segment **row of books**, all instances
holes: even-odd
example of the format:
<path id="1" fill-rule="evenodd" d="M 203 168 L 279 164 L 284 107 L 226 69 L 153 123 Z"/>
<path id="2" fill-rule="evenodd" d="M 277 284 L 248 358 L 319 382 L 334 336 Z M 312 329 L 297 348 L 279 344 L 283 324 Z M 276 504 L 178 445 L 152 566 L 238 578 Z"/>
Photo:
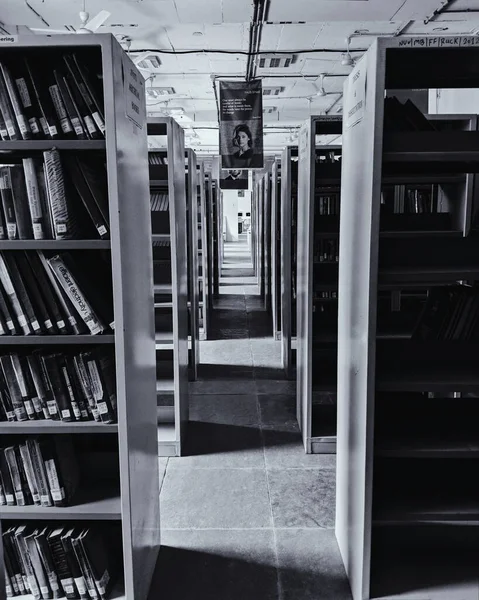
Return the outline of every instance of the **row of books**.
<path id="1" fill-rule="evenodd" d="M 43 159 L 33 158 L 23 158 L 21 165 L 5 165 L 0 167 L 0 192 L 1 196 L 0 219 L 0 239 L 73 239 L 82 234 L 86 236 L 92 233 L 102 239 L 109 239 L 109 212 L 106 170 L 99 160 L 86 159 L 67 153 L 61 156 L 57 150 L 53 149 L 43 152 Z"/>
<path id="2" fill-rule="evenodd" d="M 151 150 L 148 154 L 148 160 L 150 165 L 168 165 L 168 159 L 166 153 L 161 154 L 157 152 L 151 152 Z"/>
<path id="3" fill-rule="evenodd" d="M 159 212 L 169 211 L 169 198 L 168 194 L 158 193 L 150 193 L 150 210 L 153 212 L 161 211 Z"/>
<path id="4" fill-rule="evenodd" d="M 339 262 L 339 238 L 336 237 L 331 239 L 321 238 L 316 238 L 314 242 L 313 253 L 313 258 L 314 262 L 325 263 L 335 263 Z"/>
<path id="5" fill-rule="evenodd" d="M 113 352 L 108 349 L 96 348 L 92 350 L 79 351 L 67 353 L 47 353 L 36 350 L 29 353 L 13 353 L 0 356 L 0 421 L 52 420 L 68 422 L 93 420 L 97 422 L 112 423 L 116 422 L 117 401 L 116 396 L 116 376 Z"/>
<path id="6" fill-rule="evenodd" d="M 406 185 L 386 185 L 382 187 L 381 198 L 381 208 L 388 213 L 393 214 L 434 214 L 438 213 L 440 209 L 439 196 L 439 187 L 436 183 L 429 185 L 416 186 Z"/>
<path id="7" fill-rule="evenodd" d="M 42 251 L 0 251 L 0 335 L 82 334 L 87 333 L 94 335 L 110 331 L 113 327 L 113 312 L 107 274 L 108 265 L 101 259 L 97 260 L 93 266 L 81 261 L 77 254 L 74 259 L 69 253 L 55 255 L 48 258 Z"/>
<path id="8" fill-rule="evenodd" d="M 436 287 L 429 290 L 427 298 L 411 339 L 426 341 L 439 340 L 443 341 L 450 340 L 468 341 L 477 339 L 479 335 L 479 288 L 466 285 L 451 285 L 453 286 Z"/>
<path id="9" fill-rule="evenodd" d="M 315 162 L 321 164 L 341 164 L 341 156 L 337 155 L 334 150 L 326 152 L 316 153 L 315 158 Z"/>
<path id="10" fill-rule="evenodd" d="M 340 212 L 340 193 L 328 194 L 320 193 L 316 195 L 316 210 L 318 215 L 330 215 L 339 216 Z"/>
<path id="11" fill-rule="evenodd" d="M 3 542 L 7 597 L 23 596 L 29 594 L 36 600 L 45 600 L 63 598 L 74 600 L 102 599 L 107 597 L 118 574 L 119 564 L 114 544 L 120 545 L 119 539 L 106 528 L 98 526 L 82 527 L 65 526 L 49 527 L 22 524 L 8 528 L 3 534 Z"/>
<path id="12" fill-rule="evenodd" d="M 43 436 L 39 438 L 27 438 L 21 443 L 4 448 L 0 448 L 0 505 L 7 506 L 21 506 L 64 507 L 70 505 L 78 488 L 80 476 L 80 469 L 72 441 L 69 436 Z"/>
<path id="13" fill-rule="evenodd" d="M 65 138 L 88 139 L 102 139 L 105 135 L 105 124 L 102 93 L 99 85 L 95 85 L 95 79 L 77 53 L 65 53 L 59 59 L 55 57 L 54 63 L 29 56 L 0 59 L 0 135 L 2 140 L 57 139 Z"/>

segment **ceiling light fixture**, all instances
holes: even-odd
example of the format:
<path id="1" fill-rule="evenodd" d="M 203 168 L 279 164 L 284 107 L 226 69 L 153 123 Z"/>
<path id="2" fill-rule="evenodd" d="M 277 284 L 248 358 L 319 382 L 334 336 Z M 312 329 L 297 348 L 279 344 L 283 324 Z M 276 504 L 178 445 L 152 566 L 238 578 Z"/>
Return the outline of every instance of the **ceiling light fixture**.
<path id="1" fill-rule="evenodd" d="M 324 79 L 325 75 L 321 73 L 320 78 L 320 87 L 316 94 L 318 96 L 323 97 L 327 95 L 327 94 L 324 88 Z"/>
<path id="2" fill-rule="evenodd" d="M 347 52 L 342 54 L 341 61 L 341 65 L 344 66 L 353 66 L 354 62 L 349 50 L 350 42 L 350 37 L 346 37 L 346 44 Z"/>
<path id="3" fill-rule="evenodd" d="M 199 31 L 194 31 L 192 35 L 196 37 L 200 37 L 203 36 L 203 32 Z"/>

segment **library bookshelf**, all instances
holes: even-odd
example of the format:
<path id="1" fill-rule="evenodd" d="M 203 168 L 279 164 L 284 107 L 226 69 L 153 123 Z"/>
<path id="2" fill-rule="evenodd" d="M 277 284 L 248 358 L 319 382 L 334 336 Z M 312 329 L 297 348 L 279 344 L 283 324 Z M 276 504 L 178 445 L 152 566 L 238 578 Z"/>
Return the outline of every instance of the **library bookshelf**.
<path id="1" fill-rule="evenodd" d="M 310 118 L 301 129 L 299 137 L 297 235 L 296 252 L 297 278 L 296 318 L 297 326 L 296 362 L 297 368 L 297 416 L 303 438 L 306 453 L 334 453 L 336 440 L 337 311 L 339 251 L 339 219 L 341 172 L 341 145 L 318 144 L 319 139 L 330 139 L 341 134 L 342 122 L 339 116 L 320 116 Z"/>
<path id="2" fill-rule="evenodd" d="M 199 271 L 198 284 L 198 311 L 199 333 L 199 340 L 206 340 L 208 336 L 209 304 L 209 288 L 208 249 L 207 238 L 206 209 L 207 181 L 203 162 L 200 162 L 197 166 L 198 183 L 197 212 L 198 240 L 198 267 Z"/>
<path id="3" fill-rule="evenodd" d="M 1 337 L 2 355 L 25 348 L 66 349 L 108 347 L 113 349 L 116 374 L 117 423 L 108 425 L 93 421 L 86 422 L 42 420 L 0 423 L 2 445 L 7 438 L 13 443 L 32 434 L 41 440 L 47 434 L 54 439 L 67 437 L 84 449 L 77 457 L 82 468 L 90 472 L 92 480 L 85 480 L 67 508 L 28 506 L 0 506 L 0 526 L 4 531 L 16 520 L 40 527 L 45 524 L 61 526 L 74 522 L 86 527 L 116 523 L 121 532 L 121 573 L 110 597 L 117 599 L 146 600 L 160 545 L 157 448 L 156 435 L 154 323 L 149 210 L 146 123 L 141 116 L 132 122 L 126 112 L 125 86 L 135 85 L 140 101 L 144 102 L 143 78 L 112 35 L 96 35 L 21 36 L 13 44 L 0 46 L 0 61 L 34 56 L 48 63 L 60 59 L 63 53 L 75 53 L 101 72 L 106 136 L 103 140 L 36 140 L 4 141 L 0 143 L 0 162 L 4 164 L 55 148 L 64 156 L 98 156 L 106 165 L 110 240 L 87 239 L 57 240 L 3 240 L 0 245 L 3 255 L 22 250 L 26 253 L 42 250 L 52 252 L 67 250 L 77 257 L 78 252 L 106 252 L 111 269 L 114 335 L 75 335 Z M 4 547 L 0 537 L 0 599 L 5 599 Z M 94 484 L 93 471 L 98 478 Z"/>
<path id="4" fill-rule="evenodd" d="M 154 195 L 166 196 L 167 201 L 162 203 L 163 211 L 159 211 L 157 216 L 152 212 L 154 284 L 155 297 L 157 402 L 158 442 L 158 456 L 180 456 L 188 422 L 188 307 L 186 197 L 184 135 L 182 128 L 171 118 L 148 118 L 148 132 L 152 144 L 164 144 L 156 148 L 150 147 L 150 191 L 154 205 Z"/>
<path id="5" fill-rule="evenodd" d="M 336 534 L 354 599 L 426 597 L 430 598 L 478 598 L 479 516 L 476 487 L 478 465 L 476 424 L 478 412 L 477 341 L 471 309 L 478 279 L 477 184 L 479 135 L 476 115 L 436 115 L 433 120 L 410 104 L 395 102 L 394 91 L 421 89 L 477 87 L 479 50 L 476 37 L 431 37 L 379 38 L 355 67 L 344 86 L 345 111 L 341 197 L 338 340 L 338 405 Z M 366 109 L 354 112 L 358 97 Z M 442 296 L 450 299 L 440 305 L 435 300 Z M 458 295 L 472 300 L 458 304 Z M 437 308 L 437 320 L 431 319 L 433 307 Z"/>
<path id="6" fill-rule="evenodd" d="M 272 164 L 271 173 L 271 298 L 272 312 L 273 336 L 275 340 L 281 340 L 281 335 L 282 304 L 281 297 L 281 246 L 282 242 L 281 237 L 282 226 L 281 219 L 281 159 L 277 156 Z"/>
<path id="7" fill-rule="evenodd" d="M 200 350 L 199 343 L 200 324 L 199 319 L 199 301 L 200 279 L 198 255 L 198 189 L 197 158 L 195 153 L 192 149 L 186 148 L 185 153 L 186 179 L 186 206 L 187 240 L 188 294 L 189 351 L 189 379 L 195 381 L 197 377 Z"/>

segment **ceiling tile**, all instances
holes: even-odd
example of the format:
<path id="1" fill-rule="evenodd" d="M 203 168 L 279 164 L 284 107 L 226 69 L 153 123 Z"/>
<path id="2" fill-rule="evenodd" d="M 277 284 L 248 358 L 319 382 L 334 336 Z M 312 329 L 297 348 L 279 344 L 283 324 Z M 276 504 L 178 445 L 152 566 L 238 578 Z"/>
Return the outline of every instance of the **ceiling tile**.
<path id="1" fill-rule="evenodd" d="M 220 23 L 223 21 L 222 12 L 222 4 L 221 0 L 210 0 L 195 2 L 190 1 L 192 0 L 174 0 L 178 14 L 179 19 L 181 23 Z"/>

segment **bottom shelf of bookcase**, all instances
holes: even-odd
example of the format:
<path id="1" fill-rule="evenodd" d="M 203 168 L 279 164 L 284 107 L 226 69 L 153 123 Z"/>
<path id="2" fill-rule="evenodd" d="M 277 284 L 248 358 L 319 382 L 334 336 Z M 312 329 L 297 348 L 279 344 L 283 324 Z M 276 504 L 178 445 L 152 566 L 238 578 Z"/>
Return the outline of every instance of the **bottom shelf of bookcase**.
<path id="1" fill-rule="evenodd" d="M 123 580 L 122 580 L 115 585 L 110 594 L 106 596 L 106 600 L 127 600 Z M 29 595 L 13 596 L 14 600 L 34 600 L 34 596 L 31 594 L 27 594 Z M 66 600 L 66 596 L 60 596 L 58 600 Z"/>
<path id="2" fill-rule="evenodd" d="M 158 423 L 158 457 L 175 457 L 180 455 L 180 445 L 176 433 L 175 423 Z"/>

